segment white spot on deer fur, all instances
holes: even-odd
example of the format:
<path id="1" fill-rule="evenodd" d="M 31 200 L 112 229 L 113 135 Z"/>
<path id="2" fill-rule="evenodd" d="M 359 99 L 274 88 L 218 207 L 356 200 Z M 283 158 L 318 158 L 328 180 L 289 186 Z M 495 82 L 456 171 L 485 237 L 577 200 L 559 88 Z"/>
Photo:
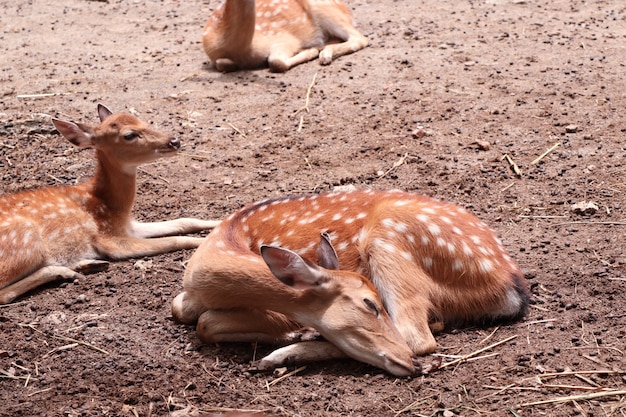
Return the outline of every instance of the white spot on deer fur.
<path id="1" fill-rule="evenodd" d="M 435 235 L 435 236 L 440 234 L 440 230 L 441 231 L 439 226 L 433 223 L 432 223 L 428 225 L 428 230 L 429 230 L 431 234 Z"/>
<path id="2" fill-rule="evenodd" d="M 407 236 L 407 241 L 412 244 L 416 243 L 415 242 L 415 238 L 414 235 L 410 234 L 408 235 Z"/>
<path id="3" fill-rule="evenodd" d="M 436 212 L 433 208 L 429 207 L 423 207 L 421 210 L 422 212 L 433 215 L 437 213 Z"/>
<path id="4" fill-rule="evenodd" d="M 463 233 L 458 227 L 454 226 L 452 228 L 453 233 L 457 234 L 458 235 L 463 235 Z"/>
<path id="5" fill-rule="evenodd" d="M 315 242 L 310 242 L 309 244 L 298 251 L 296 252 L 298 253 L 302 255 L 303 255 L 313 250 L 317 245 L 317 243 Z"/>
<path id="6" fill-rule="evenodd" d="M 447 243 L 443 238 L 439 237 L 436 242 L 437 242 L 437 246 L 442 247 L 446 246 L 447 244 Z"/>
<path id="7" fill-rule="evenodd" d="M 351 217 L 344 220 L 345 225 L 346 224 L 350 224 L 354 222 L 355 220 L 355 219 Z"/>
<path id="8" fill-rule="evenodd" d="M 406 260 L 410 262 L 414 262 L 413 257 L 409 252 L 404 251 L 400 251 L 400 255 Z"/>
<path id="9" fill-rule="evenodd" d="M 449 242 L 447 244 L 447 248 L 450 254 L 451 254 L 455 253 L 456 249 L 456 248 L 453 243 Z"/>
<path id="10" fill-rule="evenodd" d="M 478 236 L 472 235 L 474 236 L 470 236 L 470 238 L 474 244 L 479 245 L 481 242 L 480 238 Z"/>
<path id="11" fill-rule="evenodd" d="M 342 215 L 339 213 L 337 213 L 333 215 L 332 220 L 332 221 L 336 221 L 340 219 L 341 219 Z"/>
<path id="12" fill-rule="evenodd" d="M 424 246 L 425 246 L 429 244 L 430 242 L 429 238 L 427 236 L 423 235 L 422 234 L 421 241 Z"/>
<path id="13" fill-rule="evenodd" d="M 373 240 L 373 244 L 378 247 L 387 252 L 391 253 L 395 253 L 398 249 L 394 245 L 386 241 L 377 238 Z"/>
<path id="14" fill-rule="evenodd" d="M 386 236 L 391 240 L 396 240 L 398 236 L 396 232 L 392 231 L 387 231 Z"/>
<path id="15" fill-rule="evenodd" d="M 25 232 L 22 238 L 23 245 L 26 246 L 31 240 L 33 232 L 29 230 Z"/>
<path id="16" fill-rule="evenodd" d="M 473 254 L 473 252 L 469 246 L 464 240 L 462 243 L 462 249 L 464 254 L 468 256 L 472 256 Z"/>
<path id="17" fill-rule="evenodd" d="M 226 246 L 224 242 L 220 240 L 219 240 L 215 243 L 216 247 L 217 247 L 221 249 L 225 247 Z"/>
<path id="18" fill-rule="evenodd" d="M 418 214 L 416 217 L 419 221 L 426 224 L 430 223 L 430 219 L 427 215 L 423 214 Z"/>
<path id="19" fill-rule="evenodd" d="M 440 218 L 443 222 L 448 224 L 452 224 L 452 222 L 448 217 L 444 216 L 440 216 Z"/>
<path id="20" fill-rule="evenodd" d="M 358 214 L 357 213 L 356 219 L 359 220 L 364 218 L 368 215 L 366 214 L 368 213 L 362 212 Z"/>
<path id="21" fill-rule="evenodd" d="M 346 241 L 344 241 L 340 243 L 336 246 L 337 251 L 343 251 L 347 249 L 349 245 L 350 244 Z"/>
<path id="22" fill-rule="evenodd" d="M 479 260 L 479 268 L 482 273 L 487 273 L 493 270 L 493 263 L 488 259 L 482 258 L 484 259 Z"/>
<path id="23" fill-rule="evenodd" d="M 453 272 L 454 271 L 459 271 L 463 269 L 463 264 L 461 260 L 457 259 L 456 258 L 452 265 Z"/>
<path id="24" fill-rule="evenodd" d="M 423 265 L 428 269 L 432 268 L 433 262 L 432 258 L 428 257 L 426 257 L 422 259 Z"/>
<path id="25" fill-rule="evenodd" d="M 478 248 L 479 252 L 483 254 L 484 255 L 490 255 L 489 251 L 482 246 L 479 246 Z"/>

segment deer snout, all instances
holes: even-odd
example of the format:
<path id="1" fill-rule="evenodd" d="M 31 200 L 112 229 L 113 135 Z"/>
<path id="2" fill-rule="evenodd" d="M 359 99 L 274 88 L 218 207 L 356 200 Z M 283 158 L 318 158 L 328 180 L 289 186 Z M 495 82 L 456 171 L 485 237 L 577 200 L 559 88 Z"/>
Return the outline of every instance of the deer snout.
<path id="1" fill-rule="evenodd" d="M 170 138 L 168 145 L 169 147 L 175 150 L 179 150 L 181 146 L 181 143 L 179 139 L 175 138 Z"/>

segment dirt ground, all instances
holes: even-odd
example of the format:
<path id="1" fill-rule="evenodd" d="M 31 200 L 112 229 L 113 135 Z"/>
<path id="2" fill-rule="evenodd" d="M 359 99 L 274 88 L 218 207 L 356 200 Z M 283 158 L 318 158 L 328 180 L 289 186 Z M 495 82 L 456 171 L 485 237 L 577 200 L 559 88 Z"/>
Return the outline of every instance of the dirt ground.
<path id="1" fill-rule="evenodd" d="M 0 0 L 0 194 L 47 185 L 72 184 L 85 180 L 94 168 L 91 150 L 76 150 L 53 130 L 50 116 L 91 123 L 97 122 L 96 104 L 103 103 L 115 111 L 130 111 L 182 139 L 182 155 L 141 168 L 135 216 L 142 221 L 181 217 L 221 218 L 245 204 L 269 196 L 326 191 L 338 185 L 415 191 L 462 205 L 493 227 L 528 276 L 534 297 L 526 319 L 501 327 L 460 329 L 439 334 L 437 355 L 446 363 L 465 358 L 424 377 L 398 378 L 350 359 L 289 368 L 287 376 L 249 372 L 251 361 L 271 351 L 270 346 L 245 344 L 200 345 L 193 328 L 172 322 L 169 303 L 181 288 L 182 271 L 191 251 L 114 263 L 108 271 L 33 292 L 0 310 L 0 416 L 166 416 L 181 410 L 223 412 L 230 409 L 262 411 L 280 416 L 572 416 L 626 416 L 626 242 L 626 4 L 621 0 L 466 0 L 350 0 L 357 25 L 371 42 L 368 48 L 323 67 L 312 61 L 281 75 L 262 70 L 223 75 L 210 69 L 200 44 L 201 28 L 217 1 L 86 1 Z"/>

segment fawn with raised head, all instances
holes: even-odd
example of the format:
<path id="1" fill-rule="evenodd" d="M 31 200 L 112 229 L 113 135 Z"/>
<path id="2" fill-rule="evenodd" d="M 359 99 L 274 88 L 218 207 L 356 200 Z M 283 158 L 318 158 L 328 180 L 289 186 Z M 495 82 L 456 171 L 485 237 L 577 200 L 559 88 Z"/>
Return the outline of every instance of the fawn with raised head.
<path id="1" fill-rule="evenodd" d="M 527 285 L 518 266 L 507 254 L 501 242 L 485 224 L 462 208 L 419 195 L 396 191 L 355 191 L 272 199 L 247 206 L 224 220 L 194 253 L 187 267 L 183 282 L 184 291 L 173 300 L 172 310 L 174 318 L 183 323 L 197 323 L 197 335 L 205 342 L 228 341 L 289 341 L 291 333 L 303 326 L 313 327 L 329 342 L 302 342 L 279 349 L 260 361 L 259 368 L 266 369 L 288 361 L 340 356 L 342 352 L 351 357 L 382 368 L 395 375 L 408 375 L 414 372 L 413 357 L 435 351 L 436 343 L 432 331 L 447 326 L 518 319 L 526 313 L 529 296 Z"/>
<path id="2" fill-rule="evenodd" d="M 84 273 L 106 269 L 108 264 L 104 259 L 116 260 L 147 256 L 184 249 L 197 248 L 204 238 L 171 235 L 196 232 L 213 228 L 217 221 L 182 218 L 163 222 L 143 223 L 132 220 L 131 213 L 136 191 L 136 174 L 138 165 L 175 155 L 180 147 L 180 140 L 151 129 L 146 123 L 129 114 L 113 114 L 105 106 L 99 105 L 98 111 L 101 122 L 97 127 L 55 119 L 51 120 L 57 130 L 75 146 L 96 148 L 97 168 L 94 176 L 84 183 L 73 186 L 61 186 L 21 192 L 0 197 L 0 304 L 9 303 L 17 297 L 45 283 L 60 279 L 73 279 Z"/>
<path id="3" fill-rule="evenodd" d="M 329 65 L 334 58 L 355 52 L 366 47 L 369 41 L 354 28 L 350 11 L 341 0 L 225 0 L 224 4 L 215 10 L 206 23 L 202 39 L 204 49 L 217 71 L 228 72 L 243 69 L 252 69 L 269 65 L 270 71 L 283 72 L 292 67 L 319 57 L 321 65 Z"/>

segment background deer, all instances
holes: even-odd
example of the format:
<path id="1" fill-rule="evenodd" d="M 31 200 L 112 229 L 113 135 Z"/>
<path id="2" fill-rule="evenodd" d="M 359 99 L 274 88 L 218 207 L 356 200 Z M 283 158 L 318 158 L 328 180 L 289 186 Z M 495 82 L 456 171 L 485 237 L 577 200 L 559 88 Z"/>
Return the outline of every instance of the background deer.
<path id="1" fill-rule="evenodd" d="M 186 218 L 154 223 L 140 223 L 131 219 L 131 210 L 135 196 L 137 167 L 142 164 L 175 155 L 181 146 L 179 140 L 151 129 L 147 124 L 128 114 L 113 114 L 105 107 L 99 104 L 98 109 L 101 124 L 95 127 L 56 119 L 51 120 L 55 127 L 68 140 L 78 147 L 92 147 L 96 149 L 97 165 L 95 176 L 81 185 L 54 187 L 24 192 L 0 197 L 0 304 L 9 303 L 17 297 L 45 283 L 60 279 L 69 279 L 81 276 L 80 272 L 86 273 L 105 269 L 109 264 L 100 259 L 118 260 L 134 257 L 148 256 L 175 250 L 195 248 L 202 242 L 203 238 L 183 236 L 153 237 L 195 232 L 213 228 L 218 222 Z"/>
<path id="2" fill-rule="evenodd" d="M 518 266 L 507 254 L 502 244 L 486 225 L 462 208 L 415 194 L 387 191 L 355 191 L 273 199 L 250 205 L 231 215 L 214 230 L 192 256 L 184 276 L 184 291 L 173 300 L 172 314 L 180 323 L 197 324 L 197 335 L 205 342 L 232 341 L 283 341 L 291 339 L 290 333 L 302 326 L 313 327 L 330 342 L 300 342 L 275 351 L 258 364 L 262 370 L 292 360 L 322 359 L 344 354 L 382 368 L 395 375 L 409 375 L 415 371 L 411 357 L 435 351 L 436 343 L 431 330 L 441 330 L 444 326 L 518 319 L 526 313 L 529 295 L 527 286 Z"/>
<path id="3" fill-rule="evenodd" d="M 322 65 L 330 64 L 334 58 L 355 52 L 367 46 L 368 40 L 353 27 L 350 11 L 341 0 L 226 0 L 223 5 L 216 9 L 207 21 L 203 35 L 204 50 L 217 70 L 224 72 L 256 68 L 269 65 L 271 71 L 284 72 L 294 66 L 314 59 L 319 56 L 319 60 Z"/>

